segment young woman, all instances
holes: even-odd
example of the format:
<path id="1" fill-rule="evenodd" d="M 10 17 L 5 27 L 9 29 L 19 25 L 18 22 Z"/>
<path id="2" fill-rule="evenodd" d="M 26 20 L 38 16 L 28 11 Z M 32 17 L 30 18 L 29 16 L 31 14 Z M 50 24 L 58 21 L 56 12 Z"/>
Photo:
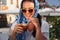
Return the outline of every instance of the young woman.
<path id="1" fill-rule="evenodd" d="M 44 37 L 44 34 L 40 31 L 42 31 L 41 28 L 41 17 L 40 16 L 36 11 L 35 5 L 36 7 L 35 2 L 35 0 L 22 0 L 20 12 L 21 12 L 19 17 L 17 21 L 15 23 L 11 28 L 13 28 L 10 35 L 10 40 L 47 40 L 46 34 Z M 25 31 L 23 27 L 22 28 L 23 24 L 22 26 L 23 23 L 28 23 L 28 25 L 26 31 Z M 24 37 L 26 38 L 24 39 L 25 38 L 21 39 L 16 38 L 21 35 L 23 33 L 25 32 L 27 32 L 21 36 L 22 37 L 24 35 L 26 35 Z M 16 37 L 16 33 L 19 34 L 21 34 Z"/>

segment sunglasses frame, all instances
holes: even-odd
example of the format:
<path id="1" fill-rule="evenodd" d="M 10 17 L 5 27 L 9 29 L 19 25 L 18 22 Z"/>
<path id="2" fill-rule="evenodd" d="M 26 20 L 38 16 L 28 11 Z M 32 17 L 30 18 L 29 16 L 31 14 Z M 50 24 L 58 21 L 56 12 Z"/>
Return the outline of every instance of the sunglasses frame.
<path id="1" fill-rule="evenodd" d="M 29 13 L 31 13 L 36 10 L 33 8 L 33 9 L 28 9 L 28 10 L 25 9 L 21 9 L 21 12 L 26 13 L 28 11 Z M 22 10 L 24 10 L 23 12 Z M 25 11 L 25 12 L 24 12 Z"/>

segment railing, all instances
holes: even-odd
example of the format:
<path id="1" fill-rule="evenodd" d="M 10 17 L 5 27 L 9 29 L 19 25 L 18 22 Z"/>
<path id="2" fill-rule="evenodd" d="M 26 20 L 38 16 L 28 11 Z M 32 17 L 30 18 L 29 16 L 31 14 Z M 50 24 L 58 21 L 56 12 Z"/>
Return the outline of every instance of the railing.
<path id="1" fill-rule="evenodd" d="M 53 12 L 40 12 L 39 14 L 43 16 L 60 16 L 60 12 L 55 12 L 57 11 Z"/>
<path id="2" fill-rule="evenodd" d="M 46 11 L 48 12 L 39 12 L 40 15 L 45 16 L 60 16 L 60 11 L 54 11 L 50 12 Z M 19 9 L 17 7 L 16 9 L 10 10 L 0 11 L 0 14 L 13 14 L 11 13 L 15 14 L 17 13 L 18 14 L 19 13 Z"/>

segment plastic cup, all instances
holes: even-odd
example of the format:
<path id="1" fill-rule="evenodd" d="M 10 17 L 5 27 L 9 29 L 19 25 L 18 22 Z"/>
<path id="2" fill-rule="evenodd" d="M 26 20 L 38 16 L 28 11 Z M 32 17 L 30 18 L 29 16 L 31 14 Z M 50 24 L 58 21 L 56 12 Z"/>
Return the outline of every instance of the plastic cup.
<path id="1" fill-rule="evenodd" d="M 27 26 L 29 25 L 26 24 L 22 24 L 23 29 L 24 31 L 27 30 Z"/>

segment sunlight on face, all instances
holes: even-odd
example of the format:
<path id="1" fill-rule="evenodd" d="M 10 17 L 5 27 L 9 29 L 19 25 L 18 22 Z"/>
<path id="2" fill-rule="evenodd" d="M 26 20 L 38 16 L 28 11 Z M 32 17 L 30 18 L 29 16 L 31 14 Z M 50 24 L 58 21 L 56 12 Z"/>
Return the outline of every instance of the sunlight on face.
<path id="1" fill-rule="evenodd" d="M 27 1 L 23 3 L 23 8 L 21 9 L 23 9 L 27 12 L 23 12 L 24 16 L 28 19 L 33 16 L 35 11 L 34 10 L 34 3 L 32 2 Z"/>

